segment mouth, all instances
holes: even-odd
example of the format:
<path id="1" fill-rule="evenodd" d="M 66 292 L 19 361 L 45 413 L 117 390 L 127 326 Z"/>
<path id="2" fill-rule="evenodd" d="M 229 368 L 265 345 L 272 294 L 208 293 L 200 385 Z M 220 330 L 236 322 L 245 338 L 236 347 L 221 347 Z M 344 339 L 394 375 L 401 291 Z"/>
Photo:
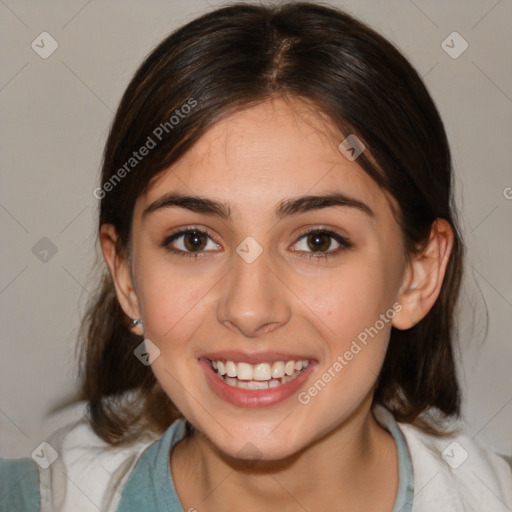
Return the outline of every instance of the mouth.
<path id="1" fill-rule="evenodd" d="M 208 385 L 217 397 L 231 404 L 241 407 L 264 407 L 279 403 L 297 393 L 306 382 L 317 364 L 316 360 L 301 356 L 288 356 L 273 354 L 246 355 L 231 353 L 202 356 L 198 361 L 203 369 Z"/>
<path id="2" fill-rule="evenodd" d="M 208 359 L 209 364 L 216 375 L 230 386 L 248 390 L 272 389 L 291 382 L 304 372 L 310 364 L 309 360 L 295 360 L 268 362 L 253 364 L 245 362 L 236 362 L 229 360 L 216 359 L 212 360 Z"/>

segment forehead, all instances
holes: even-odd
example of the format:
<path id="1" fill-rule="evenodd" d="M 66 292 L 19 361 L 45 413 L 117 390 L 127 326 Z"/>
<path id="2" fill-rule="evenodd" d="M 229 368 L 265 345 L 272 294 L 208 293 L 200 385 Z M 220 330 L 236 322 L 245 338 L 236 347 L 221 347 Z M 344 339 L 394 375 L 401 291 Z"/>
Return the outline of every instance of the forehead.
<path id="1" fill-rule="evenodd" d="M 345 138 L 333 124 L 307 104 L 297 100 L 286 100 L 274 98 L 226 117 L 212 126 L 180 160 L 156 177 L 142 199 L 142 208 L 170 190 L 190 195 L 199 195 L 219 199 L 230 204 L 235 213 L 239 207 L 254 208 L 265 206 L 271 207 L 286 197 L 337 191 L 350 195 L 370 205 L 373 210 L 391 214 L 389 207 L 389 198 L 373 179 L 354 161 L 349 161 L 338 149 L 340 142 Z"/>

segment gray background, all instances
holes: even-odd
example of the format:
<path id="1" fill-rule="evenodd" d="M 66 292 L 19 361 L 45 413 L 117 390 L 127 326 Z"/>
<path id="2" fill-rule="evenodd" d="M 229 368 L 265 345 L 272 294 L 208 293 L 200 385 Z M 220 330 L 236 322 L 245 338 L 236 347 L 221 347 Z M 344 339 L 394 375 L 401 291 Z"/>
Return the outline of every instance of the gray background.
<path id="1" fill-rule="evenodd" d="M 75 389 L 75 341 L 79 320 L 88 294 L 92 292 L 91 265 L 95 256 L 95 217 L 98 204 L 92 193 L 97 182 L 102 150 L 113 114 L 127 83 L 145 55 L 173 29 L 220 4 L 214 0 L 164 1 L 30 1 L 0 0 L 0 14 L 2 66 L 0 70 L 1 148 L 0 226 L 2 231 L 0 257 L 1 348 L 0 369 L 0 453 L 4 456 L 26 456 L 56 428 L 82 414 L 81 404 L 50 415 L 50 411 L 71 396 Z M 462 215 L 463 231 L 469 251 L 467 273 L 462 295 L 460 342 L 462 350 L 461 369 L 465 396 L 464 413 L 470 433 L 504 453 L 512 454 L 512 340 L 512 273 L 510 268 L 512 204 L 511 140 L 512 122 L 511 36 L 512 0 L 462 0 L 443 2 L 434 0 L 348 1 L 340 0 L 331 2 L 362 19 L 393 40 L 423 76 L 445 122 L 453 152 L 457 183 L 456 197 Z M 468 50 L 453 60 L 440 45 L 455 30 L 469 43 Z M 46 59 L 41 58 L 30 45 L 45 30 L 58 42 L 58 49 Z M 49 239 L 58 252 L 42 252 L 51 246 L 43 237 Z M 448 39 L 453 51 L 462 47 Z M 487 337 L 485 302 L 489 316 Z"/>

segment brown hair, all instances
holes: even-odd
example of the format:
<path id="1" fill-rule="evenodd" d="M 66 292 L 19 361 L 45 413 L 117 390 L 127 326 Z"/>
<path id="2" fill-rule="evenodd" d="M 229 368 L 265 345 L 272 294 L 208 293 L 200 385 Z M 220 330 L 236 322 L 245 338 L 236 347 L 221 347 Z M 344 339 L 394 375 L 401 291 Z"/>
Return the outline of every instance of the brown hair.
<path id="1" fill-rule="evenodd" d="M 401 227 L 408 257 L 427 243 L 432 223 L 437 218 L 446 219 L 454 231 L 454 245 L 439 297 L 430 312 L 414 327 L 403 332 L 392 328 L 389 346 L 373 400 L 388 407 L 399 421 L 414 423 L 430 433 L 441 434 L 439 419 L 459 416 L 460 396 L 453 355 L 454 316 L 463 270 L 463 244 L 458 227 L 452 189 L 451 157 L 444 128 L 436 108 L 419 75 L 393 45 L 364 24 L 337 9 L 310 3 L 293 3 L 276 6 L 238 4 L 215 10 L 193 21 L 171 34 L 147 57 L 128 86 L 113 121 L 104 154 L 101 185 L 94 193 L 100 200 L 99 225 L 110 222 L 119 234 L 118 251 L 129 257 L 131 223 L 135 202 L 156 175 L 178 160 L 215 122 L 231 113 L 277 95 L 300 98 L 328 117 L 344 134 L 355 133 L 368 149 L 357 159 L 360 166 L 395 199 L 400 208 L 397 219 Z M 81 328 L 82 346 L 80 373 L 83 399 L 87 400 L 92 429 L 111 445 L 127 442 L 148 428 L 161 433 L 180 415 L 155 378 L 150 366 L 144 366 L 132 353 L 142 339 L 129 331 L 130 320 L 119 305 L 110 276 L 105 270 L 97 293 L 92 299 Z M 135 160 L 132 153 L 150 142 L 153 147 L 145 157 Z M 438 421 L 428 421 L 423 413 L 438 410 Z"/>

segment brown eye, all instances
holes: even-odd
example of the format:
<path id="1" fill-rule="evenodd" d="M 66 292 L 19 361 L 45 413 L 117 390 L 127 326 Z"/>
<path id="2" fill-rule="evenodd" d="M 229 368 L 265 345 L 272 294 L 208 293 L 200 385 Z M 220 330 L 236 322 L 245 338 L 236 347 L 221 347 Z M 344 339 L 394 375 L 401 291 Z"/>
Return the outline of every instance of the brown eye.
<path id="1" fill-rule="evenodd" d="M 168 237 L 163 241 L 162 245 L 170 250 L 170 251 L 180 253 L 184 255 L 211 251 L 220 249 L 220 247 L 206 232 L 196 229 L 187 229 L 179 231 Z"/>
<path id="2" fill-rule="evenodd" d="M 208 237 L 201 233 L 197 231 L 187 232 L 183 237 L 183 240 L 186 250 L 191 251 L 197 251 L 202 250 L 206 246 Z"/>
<path id="3" fill-rule="evenodd" d="M 292 247 L 292 251 L 297 251 L 310 258 L 321 258 L 333 257 L 339 255 L 344 251 L 353 247 L 353 245 L 348 239 L 333 231 L 322 229 L 313 229 L 303 234 Z"/>
<path id="4" fill-rule="evenodd" d="M 307 237 L 307 242 L 308 248 L 315 252 L 323 252 L 329 249 L 331 245 L 332 238 L 329 234 L 320 232 L 312 232 Z"/>

